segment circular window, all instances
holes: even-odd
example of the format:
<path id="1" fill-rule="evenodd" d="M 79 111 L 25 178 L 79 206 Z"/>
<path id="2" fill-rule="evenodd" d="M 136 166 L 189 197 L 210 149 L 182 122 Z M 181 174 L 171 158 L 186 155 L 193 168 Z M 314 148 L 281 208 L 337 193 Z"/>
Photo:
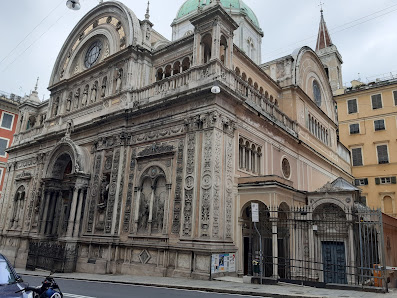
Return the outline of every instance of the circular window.
<path id="1" fill-rule="evenodd" d="M 285 178 L 288 179 L 290 178 L 291 172 L 290 164 L 287 158 L 283 158 L 282 163 L 282 172 Z"/>
<path id="2" fill-rule="evenodd" d="M 100 41 L 96 41 L 90 46 L 86 54 L 84 63 L 86 68 L 89 68 L 95 64 L 100 56 L 100 55 L 102 48 L 102 44 Z"/>
<path id="3" fill-rule="evenodd" d="M 315 79 L 313 82 L 313 91 L 315 103 L 320 107 L 322 102 L 321 93 L 321 91 L 318 83 Z"/>

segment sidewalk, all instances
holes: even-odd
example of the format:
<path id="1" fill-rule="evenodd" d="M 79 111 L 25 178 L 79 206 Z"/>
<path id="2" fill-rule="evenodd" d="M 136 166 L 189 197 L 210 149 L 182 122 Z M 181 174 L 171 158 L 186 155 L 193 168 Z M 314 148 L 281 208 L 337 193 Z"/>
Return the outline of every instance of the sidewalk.
<path id="1" fill-rule="evenodd" d="M 262 297 L 295 297 L 302 298 L 327 297 L 331 298 L 335 297 L 372 298 L 376 298 L 380 297 L 387 298 L 397 297 L 397 289 L 386 294 L 380 294 L 346 290 L 322 289 L 281 283 L 277 285 L 268 285 L 246 284 L 242 283 L 242 278 L 225 277 L 215 281 L 208 281 L 178 278 L 160 277 L 144 277 L 124 275 L 105 275 L 81 273 L 55 273 L 53 277 L 58 278 L 93 281 L 104 282 L 110 282 L 126 284 L 172 288 L 234 294 L 248 295 Z M 29 271 L 17 268 L 16 270 L 20 275 L 45 276 L 49 275 L 49 272 L 43 271 Z"/>

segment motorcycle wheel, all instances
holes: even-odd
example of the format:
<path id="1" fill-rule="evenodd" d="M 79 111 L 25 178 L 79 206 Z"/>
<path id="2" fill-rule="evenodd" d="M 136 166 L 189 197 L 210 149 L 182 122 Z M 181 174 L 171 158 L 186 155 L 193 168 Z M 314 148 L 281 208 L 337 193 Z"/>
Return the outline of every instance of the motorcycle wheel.
<path id="1" fill-rule="evenodd" d="M 62 298 L 62 297 L 60 293 L 54 293 L 53 296 L 52 294 L 50 298 Z"/>

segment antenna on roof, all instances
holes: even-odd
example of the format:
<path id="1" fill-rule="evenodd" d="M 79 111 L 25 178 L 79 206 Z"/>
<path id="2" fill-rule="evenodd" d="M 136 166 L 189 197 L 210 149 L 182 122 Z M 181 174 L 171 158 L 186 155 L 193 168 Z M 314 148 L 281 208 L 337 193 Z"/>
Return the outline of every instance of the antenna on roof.
<path id="1" fill-rule="evenodd" d="M 35 87 L 35 91 L 37 91 L 38 87 L 39 77 L 37 77 L 37 79 Z"/>
<path id="2" fill-rule="evenodd" d="M 146 21 L 147 20 L 149 20 L 150 16 L 149 12 L 150 10 L 149 11 L 150 1 L 148 1 L 147 4 L 147 8 L 145 16 Z"/>
<path id="3" fill-rule="evenodd" d="M 320 11 L 323 16 L 323 7 L 324 3 L 320 1 L 320 4 L 318 6 L 322 9 Z"/>

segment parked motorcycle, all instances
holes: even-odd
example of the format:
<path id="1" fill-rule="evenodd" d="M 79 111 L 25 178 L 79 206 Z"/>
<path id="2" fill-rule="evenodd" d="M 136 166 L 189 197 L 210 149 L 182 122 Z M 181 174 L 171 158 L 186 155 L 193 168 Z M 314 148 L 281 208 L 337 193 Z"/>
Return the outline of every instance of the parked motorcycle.
<path id="1" fill-rule="evenodd" d="M 52 276 L 47 276 L 44 281 L 43 281 L 41 286 L 35 287 L 29 287 L 29 286 L 18 291 L 16 293 L 24 291 L 29 293 L 29 291 L 33 293 L 33 298 L 63 298 L 63 295 L 59 287 Z"/>

